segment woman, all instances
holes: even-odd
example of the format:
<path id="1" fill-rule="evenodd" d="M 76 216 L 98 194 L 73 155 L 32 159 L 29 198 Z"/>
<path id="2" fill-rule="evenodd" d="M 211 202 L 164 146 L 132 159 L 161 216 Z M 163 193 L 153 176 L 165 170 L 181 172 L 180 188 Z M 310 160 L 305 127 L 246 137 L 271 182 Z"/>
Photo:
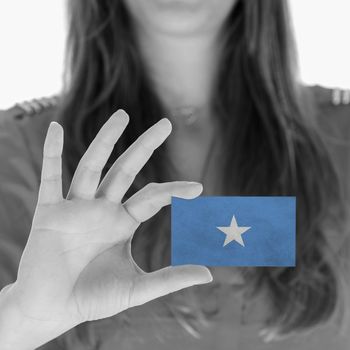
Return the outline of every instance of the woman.
<path id="1" fill-rule="evenodd" d="M 92 349 L 179 349 L 233 349 L 272 348 L 299 349 L 346 349 L 349 339 L 334 330 L 345 324 L 344 317 L 336 322 L 350 289 L 346 284 L 348 235 L 346 229 L 346 188 L 340 175 L 344 162 L 337 166 L 334 159 L 347 149 L 340 142 L 332 149 L 327 142 L 333 134 L 325 135 L 325 123 L 312 104 L 311 92 L 296 81 L 286 2 L 279 0 L 168 1 L 162 0 L 77 1 L 70 2 L 69 65 L 67 90 L 55 109 L 51 109 L 31 121 L 4 122 L 2 140 L 3 183 L 1 190 L 5 199 L 1 214 L 4 276 L 1 282 L 6 286 L 0 294 L 0 334 L 6 349 L 35 348 L 69 331 L 43 348 Z M 169 264 L 168 211 L 150 218 L 170 201 L 170 195 L 192 199 L 203 191 L 208 195 L 296 195 L 298 206 L 297 268 L 210 268 L 191 266 L 161 269 Z M 213 275 L 214 282 L 175 293 L 135 308 L 130 308 L 183 288 L 211 281 Z M 41 153 L 48 124 L 52 120 L 58 121 L 66 132 L 63 150 L 63 129 L 56 123 L 50 124 L 45 143 L 41 176 Z M 17 278 L 15 270 L 30 230 L 30 235 L 20 262 Z M 60 171 L 62 148 L 63 152 L 63 197 Z M 276 343 L 266 345 L 262 339 Z M 136 137 L 141 137 L 128 148 Z M 165 144 L 152 154 L 166 139 Z"/>

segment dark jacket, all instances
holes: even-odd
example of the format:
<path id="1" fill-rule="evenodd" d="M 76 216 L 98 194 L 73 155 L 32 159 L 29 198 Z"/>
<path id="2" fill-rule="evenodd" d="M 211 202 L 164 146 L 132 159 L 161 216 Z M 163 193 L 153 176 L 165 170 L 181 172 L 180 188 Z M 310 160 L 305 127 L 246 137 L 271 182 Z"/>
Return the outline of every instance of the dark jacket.
<path id="1" fill-rule="evenodd" d="M 55 119 L 55 107 L 57 99 L 36 100 L 15 106 L 6 111 L 0 111 L 0 281 L 0 288 L 14 281 L 22 251 L 26 242 L 35 208 L 40 180 L 43 144 L 49 123 Z M 157 314 L 158 324 L 148 321 L 155 310 L 166 309 L 161 299 L 139 307 L 131 309 L 116 317 L 125 318 L 125 329 L 117 328 L 111 334 L 104 333 L 107 320 L 96 321 L 93 326 L 104 334 L 106 346 L 98 349 L 153 349 L 214 349 L 249 350 L 253 349 L 318 350 L 348 350 L 350 346 L 350 335 L 337 336 L 335 323 L 320 327 L 308 336 L 296 336 L 274 343 L 264 344 L 258 336 L 260 305 L 250 304 L 247 323 L 243 323 L 228 313 L 219 320 L 217 328 L 205 334 L 202 341 L 190 336 L 172 319 Z M 350 200 L 350 92 L 323 88 L 318 86 L 304 88 L 304 93 L 317 105 L 317 121 L 322 136 L 338 171 L 344 193 Z M 226 298 L 234 310 L 227 311 L 240 313 L 241 301 L 240 296 L 229 296 L 223 290 L 221 297 Z M 66 194 L 70 181 L 70 177 L 63 162 L 63 189 Z M 56 340 L 46 345 L 42 349 L 61 349 Z M 158 338 L 157 327 L 164 333 L 165 329 L 173 331 L 163 339 Z M 76 350 L 89 348 L 75 345 L 68 348 Z M 72 332 L 68 332 L 67 339 L 71 339 Z M 346 293 L 350 295 L 350 285 Z"/>

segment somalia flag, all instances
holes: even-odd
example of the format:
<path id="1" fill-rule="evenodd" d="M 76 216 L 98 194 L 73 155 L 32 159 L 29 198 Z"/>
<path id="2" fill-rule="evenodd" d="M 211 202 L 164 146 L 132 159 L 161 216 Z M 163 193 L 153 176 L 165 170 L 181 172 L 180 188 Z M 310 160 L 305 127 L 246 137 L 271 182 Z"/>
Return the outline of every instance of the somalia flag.
<path id="1" fill-rule="evenodd" d="M 188 200 L 172 197 L 171 216 L 171 265 L 196 264 L 211 266 L 295 266 L 296 224 L 296 201 L 295 197 L 280 196 L 276 197 L 252 197 L 246 196 L 224 197 L 201 196 L 194 199 Z"/>

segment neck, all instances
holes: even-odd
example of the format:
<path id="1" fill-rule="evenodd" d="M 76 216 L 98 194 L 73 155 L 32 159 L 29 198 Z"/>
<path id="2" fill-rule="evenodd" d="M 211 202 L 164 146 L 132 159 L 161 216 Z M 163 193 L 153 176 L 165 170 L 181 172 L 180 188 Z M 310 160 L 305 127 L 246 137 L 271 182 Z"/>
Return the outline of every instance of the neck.
<path id="1" fill-rule="evenodd" d="M 173 36 L 162 33 L 148 32 L 144 30 L 138 33 L 138 40 L 142 55 L 144 59 L 157 94 L 166 109 L 171 110 L 186 107 L 194 107 L 203 110 L 208 110 L 211 96 L 211 89 L 217 63 L 216 60 L 217 56 L 216 35 L 209 34 L 193 36 Z"/>

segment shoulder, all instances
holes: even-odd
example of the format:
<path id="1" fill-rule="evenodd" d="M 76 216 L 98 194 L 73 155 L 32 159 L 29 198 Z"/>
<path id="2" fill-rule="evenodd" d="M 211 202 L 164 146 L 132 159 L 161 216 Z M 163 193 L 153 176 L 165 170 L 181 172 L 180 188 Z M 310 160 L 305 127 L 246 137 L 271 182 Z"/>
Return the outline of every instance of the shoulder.
<path id="1" fill-rule="evenodd" d="M 19 174 L 26 174 L 25 178 L 17 181 L 26 181 L 38 187 L 40 180 L 43 147 L 50 122 L 55 121 L 61 122 L 58 114 L 61 98 L 60 96 L 52 96 L 54 97 L 37 99 L 19 103 L 7 110 L 0 111 L 0 166 L 0 178 L 14 180 L 11 175 L 15 172 Z M 71 180 L 71 175 L 69 170 L 65 161 L 62 163 L 62 178 L 64 191 L 67 191 Z"/>
<path id="2" fill-rule="evenodd" d="M 348 203 L 350 203 L 350 185 L 349 181 L 350 177 L 350 90 L 342 89 L 334 89 L 318 86 L 314 86 L 303 89 L 307 98 L 313 105 L 313 116 L 316 123 L 316 127 L 337 172 L 342 190 Z"/>
<path id="3" fill-rule="evenodd" d="M 33 174 L 33 178 L 40 174 L 40 170 L 42 157 L 42 149 L 48 127 L 51 121 L 56 120 L 56 113 L 58 101 L 57 97 L 37 99 L 20 103 L 6 110 L 0 111 L 0 161 L 2 165 L 2 169 L 0 173 L 2 177 L 11 178 L 12 174 L 15 170 L 25 174 Z"/>
<path id="4" fill-rule="evenodd" d="M 329 88 L 318 85 L 308 86 L 303 88 L 303 91 L 312 102 L 315 108 L 316 120 L 322 134 L 325 134 L 326 138 L 340 141 L 350 141 L 350 89 Z"/>
<path id="5" fill-rule="evenodd" d="M 5 123 L 11 121 L 37 119 L 43 114 L 47 114 L 48 111 L 53 111 L 57 107 L 59 100 L 59 96 L 52 96 L 50 97 L 43 97 L 39 99 L 34 99 L 17 103 L 9 109 L 5 110 L 0 110 L 0 123 Z"/>
<path id="6" fill-rule="evenodd" d="M 46 97 L 18 103 L 6 110 L 0 110 L 0 142 L 2 145 L 5 140 L 11 140 L 20 144 L 26 140 L 30 143 L 40 140 L 46 133 L 46 131 L 50 122 L 56 119 L 57 106 L 59 102 L 59 96 L 53 96 L 51 97 Z M 16 136 L 21 136 L 21 139 L 16 138 Z"/>

